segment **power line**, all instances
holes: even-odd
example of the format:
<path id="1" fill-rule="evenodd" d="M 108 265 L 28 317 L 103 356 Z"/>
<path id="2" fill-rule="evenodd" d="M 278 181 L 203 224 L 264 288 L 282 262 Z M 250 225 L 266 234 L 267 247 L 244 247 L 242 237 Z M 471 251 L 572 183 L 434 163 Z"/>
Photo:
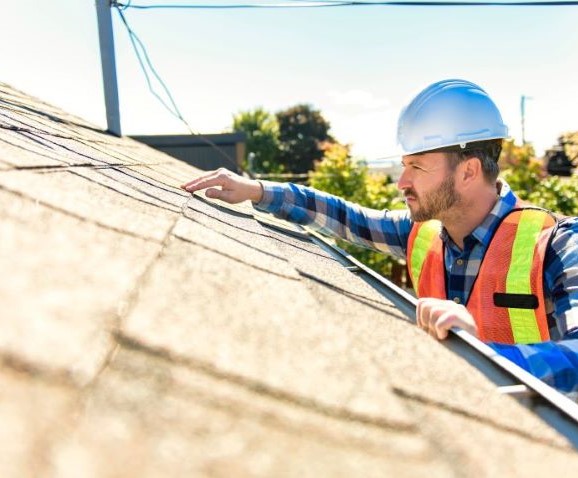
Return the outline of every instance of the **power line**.
<path id="1" fill-rule="evenodd" d="M 112 2 L 112 6 L 145 10 L 150 9 L 263 9 L 314 8 L 349 7 L 390 6 L 400 6 L 417 7 L 421 6 L 432 7 L 461 7 L 468 6 L 472 7 L 487 6 L 521 6 L 525 7 L 538 6 L 578 6 L 578 0 L 560 0 L 512 1 L 508 0 L 500 1 L 444 1 L 432 0 L 428 1 L 414 0 L 368 1 L 341 1 L 337 0 L 307 1 L 294 0 L 289 2 L 269 3 L 221 4 L 134 4 L 130 1 L 126 3 L 118 2 Z"/>
<path id="2" fill-rule="evenodd" d="M 127 31 L 138 61 L 143 72 L 148 86 L 151 92 L 171 114 L 181 121 L 187 128 L 191 135 L 198 137 L 204 142 L 214 149 L 231 164 L 234 166 L 235 170 L 242 169 L 240 165 L 216 144 L 204 136 L 195 132 L 186 120 L 181 113 L 168 88 L 152 64 L 147 52 L 146 48 L 143 43 L 129 25 L 123 13 L 125 9 L 131 7 L 131 1 L 125 4 L 114 3 L 114 5 Z M 151 81 L 147 67 L 159 83 L 170 101 L 170 105 L 156 92 Z"/>
<path id="3" fill-rule="evenodd" d="M 236 4 L 156 4 L 147 5 L 137 4 L 133 5 L 131 1 L 126 3 L 118 2 L 111 2 L 111 6 L 120 6 L 124 9 L 128 8 L 141 9 L 233 9 L 246 9 L 269 8 L 314 8 L 325 7 L 352 6 L 358 2 L 334 0 L 321 0 L 315 1 L 299 0 L 293 1 L 273 3 L 258 3 Z M 360 4 L 364 3 L 371 4 L 371 2 L 360 2 Z"/>

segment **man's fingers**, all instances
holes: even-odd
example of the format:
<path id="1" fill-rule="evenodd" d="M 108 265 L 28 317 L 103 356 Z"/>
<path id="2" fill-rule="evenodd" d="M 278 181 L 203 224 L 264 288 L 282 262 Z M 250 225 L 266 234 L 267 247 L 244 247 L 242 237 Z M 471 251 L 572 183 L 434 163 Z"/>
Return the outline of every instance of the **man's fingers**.
<path id="1" fill-rule="evenodd" d="M 445 309 L 438 304 L 440 303 L 436 302 L 428 302 L 424 308 L 425 312 L 424 317 L 424 322 L 425 328 L 429 334 L 435 338 L 440 339 L 445 337 L 441 331 L 439 323 L 447 313 Z"/>
<path id="2" fill-rule="evenodd" d="M 434 325 L 435 337 L 441 340 L 445 339 L 448 335 L 449 329 L 453 327 L 456 323 L 457 319 L 455 315 L 450 312 L 446 312 L 438 317 L 438 318 Z"/>
<path id="3" fill-rule="evenodd" d="M 474 320 L 470 313 L 463 306 L 456 304 L 452 301 L 432 298 L 423 298 L 418 300 L 416 311 L 416 324 L 430 335 L 440 340 L 447 338 L 449 330 L 454 326 L 464 329 L 477 336 L 477 328 Z"/>
<path id="4" fill-rule="evenodd" d="M 195 191 L 216 186 L 222 186 L 226 184 L 229 180 L 229 175 L 225 172 L 220 169 L 207 174 L 196 178 L 182 185 L 181 184 L 181 188 L 191 193 Z"/>
<path id="5" fill-rule="evenodd" d="M 425 322 L 424 324 L 423 313 L 423 305 L 424 301 L 422 300 L 418 300 L 416 308 L 416 323 L 420 328 L 424 328 Z"/>
<path id="6" fill-rule="evenodd" d="M 205 191 L 206 196 L 209 198 L 217 199 L 226 200 L 226 191 L 220 189 L 214 188 L 210 188 Z"/>
<path id="7" fill-rule="evenodd" d="M 434 303 L 428 298 L 423 298 L 418 300 L 416 309 L 416 313 L 417 325 L 421 328 L 427 331 L 431 328 L 431 324 L 433 312 L 433 307 Z"/>
<path id="8" fill-rule="evenodd" d="M 207 188 L 217 186 L 222 186 L 227 181 L 223 176 L 219 175 L 213 175 L 215 176 L 208 177 L 198 178 L 182 186 L 181 187 L 185 190 L 192 193 L 193 192 Z"/>
<path id="9" fill-rule="evenodd" d="M 180 187 L 190 193 L 201 190 L 206 190 L 207 197 L 219 199 L 229 203 L 238 203 L 246 200 L 250 200 L 254 202 L 259 202 L 263 196 L 263 188 L 260 182 L 243 177 L 223 168 L 221 168 L 215 171 L 207 173 L 190 181 Z"/>

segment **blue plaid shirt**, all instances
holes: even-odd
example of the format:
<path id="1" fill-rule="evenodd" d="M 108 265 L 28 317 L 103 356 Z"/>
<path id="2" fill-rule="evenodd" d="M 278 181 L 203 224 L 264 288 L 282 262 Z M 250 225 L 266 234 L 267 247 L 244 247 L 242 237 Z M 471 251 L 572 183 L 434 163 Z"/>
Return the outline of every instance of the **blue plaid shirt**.
<path id="1" fill-rule="evenodd" d="M 546 252 L 544 272 L 544 292 L 552 340 L 562 341 L 528 345 L 489 344 L 497 351 L 539 378 L 563 391 L 578 391 L 578 218 L 566 218 L 561 221 Z M 352 243 L 367 247 L 405 259 L 409 235 L 413 224 L 408 210 L 394 211 L 383 211 L 366 208 L 314 189 L 290 183 L 276 183 L 263 181 L 263 197 L 256 207 L 293 222 L 307 225 L 329 235 L 342 238 Z M 464 249 L 460 249 L 443 229 L 441 235 L 445 245 L 445 263 L 449 298 L 465 304 L 479 270 L 482 259 L 493 235 L 501 220 L 515 205 L 516 197 L 505 181 L 501 180 L 498 199 L 494 207 L 482 223 L 464 239 Z"/>

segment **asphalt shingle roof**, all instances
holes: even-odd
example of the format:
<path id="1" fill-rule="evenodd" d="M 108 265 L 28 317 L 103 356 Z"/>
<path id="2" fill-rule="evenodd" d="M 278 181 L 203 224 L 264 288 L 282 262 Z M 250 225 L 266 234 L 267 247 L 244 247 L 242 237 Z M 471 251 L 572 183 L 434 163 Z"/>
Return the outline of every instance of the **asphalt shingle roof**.
<path id="1" fill-rule="evenodd" d="M 481 373 L 409 323 L 394 305 L 291 225 L 269 227 L 248 204 L 232 207 L 200 196 L 191 198 L 177 187 L 200 171 L 127 138 L 114 138 L 82 120 L 0 83 L 0 326 L 0 477 L 226 476 L 539 476 L 568 476 L 568 470 L 578 469 L 578 456 L 566 440 L 510 397 L 502 396 Z"/>

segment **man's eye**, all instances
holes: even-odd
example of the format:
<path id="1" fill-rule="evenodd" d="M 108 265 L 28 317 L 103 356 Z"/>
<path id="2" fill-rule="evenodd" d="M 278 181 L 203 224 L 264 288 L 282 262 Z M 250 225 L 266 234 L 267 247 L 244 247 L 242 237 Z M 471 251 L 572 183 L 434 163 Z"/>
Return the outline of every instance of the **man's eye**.
<path id="1" fill-rule="evenodd" d="M 404 169 L 411 168 L 415 170 L 424 171 L 426 171 L 426 169 L 419 165 L 415 164 L 408 164 L 402 163 L 402 166 Z"/>

